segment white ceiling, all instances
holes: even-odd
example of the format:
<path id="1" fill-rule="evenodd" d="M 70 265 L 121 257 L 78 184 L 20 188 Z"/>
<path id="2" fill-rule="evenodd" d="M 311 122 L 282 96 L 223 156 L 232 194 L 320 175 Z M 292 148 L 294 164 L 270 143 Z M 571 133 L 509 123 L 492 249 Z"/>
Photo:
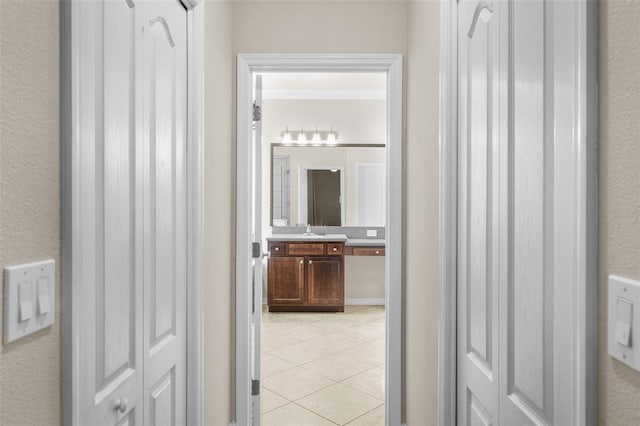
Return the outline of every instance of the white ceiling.
<path id="1" fill-rule="evenodd" d="M 262 73 L 263 89 L 263 99 L 385 99 L 387 78 L 386 73 L 308 73 Z"/>

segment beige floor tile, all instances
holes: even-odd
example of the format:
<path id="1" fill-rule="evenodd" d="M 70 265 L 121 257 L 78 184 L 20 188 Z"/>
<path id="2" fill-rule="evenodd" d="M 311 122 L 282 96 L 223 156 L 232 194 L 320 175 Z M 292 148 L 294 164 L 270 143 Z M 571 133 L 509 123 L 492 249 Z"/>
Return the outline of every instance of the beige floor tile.
<path id="1" fill-rule="evenodd" d="M 298 404 L 340 425 L 343 425 L 359 417 L 377 407 L 383 404 L 383 402 L 366 394 L 352 389 L 340 384 L 335 384 L 312 394 L 297 401 Z"/>
<path id="2" fill-rule="evenodd" d="M 366 393 L 379 399 L 384 401 L 384 368 L 375 367 L 340 382 L 344 385 L 362 392 Z"/>
<path id="3" fill-rule="evenodd" d="M 263 379 L 263 387 L 276 393 L 292 401 L 296 400 L 335 383 L 327 378 L 308 370 L 300 368 L 292 368 Z"/>
<path id="4" fill-rule="evenodd" d="M 299 365 L 318 359 L 336 352 L 338 350 L 332 342 L 320 336 L 320 337 L 283 347 L 277 350 L 274 350 L 270 353 L 288 362 Z"/>
<path id="5" fill-rule="evenodd" d="M 357 311 L 351 314 L 349 317 L 350 320 L 361 323 L 370 322 L 386 318 L 384 311 L 381 311 L 369 309 L 364 309 L 366 310 Z"/>
<path id="6" fill-rule="evenodd" d="M 355 426 L 384 426 L 384 395 L 383 384 L 385 353 L 385 312 L 383 306 L 345 306 L 345 313 L 264 313 L 262 327 L 262 424 L 268 426 L 322 426 L 348 423 Z M 305 401 L 305 408 L 301 407 L 301 401 Z"/>
<path id="7" fill-rule="evenodd" d="M 373 322 L 369 323 L 359 324 L 353 327 L 346 329 L 349 331 L 359 336 L 365 340 L 371 340 L 380 338 L 384 338 L 385 334 L 385 324 L 377 324 Z"/>
<path id="8" fill-rule="evenodd" d="M 365 342 L 366 340 L 357 334 L 347 329 L 343 330 L 340 330 L 309 340 L 315 343 L 325 344 L 334 347 L 336 351 L 343 350 Z"/>
<path id="9" fill-rule="evenodd" d="M 359 311 L 366 309 L 370 307 L 369 305 L 345 305 L 345 314 L 346 314 Z"/>
<path id="10" fill-rule="evenodd" d="M 275 333 L 263 333 L 261 337 L 262 352 L 270 352 L 276 349 L 291 345 L 300 342 L 301 340 L 299 337 L 293 334 Z"/>
<path id="11" fill-rule="evenodd" d="M 347 325 L 350 323 L 356 323 L 353 317 L 356 313 L 351 314 L 339 313 L 335 313 L 335 314 L 321 318 L 318 322 L 327 323 L 337 323 Z"/>
<path id="12" fill-rule="evenodd" d="M 261 413 L 263 414 L 268 412 L 272 410 L 290 403 L 290 401 L 286 399 L 263 387 L 260 391 L 261 397 Z"/>
<path id="13" fill-rule="evenodd" d="M 261 369 L 262 377 L 265 378 L 270 376 L 276 373 L 295 367 L 295 365 L 281 359 L 272 355 L 263 353 L 261 359 Z"/>
<path id="14" fill-rule="evenodd" d="M 360 417 L 347 424 L 347 426 L 385 426 L 385 406 L 381 406 Z"/>
<path id="15" fill-rule="evenodd" d="M 262 426 L 335 426 L 335 423 L 321 417 L 297 405 L 290 403 L 290 404 L 283 406 L 261 416 L 261 422 Z"/>
<path id="16" fill-rule="evenodd" d="M 348 356 L 369 364 L 373 366 L 378 365 L 385 361 L 384 343 L 381 348 L 376 340 L 357 345 L 342 352 L 342 355 Z"/>
<path id="17" fill-rule="evenodd" d="M 315 337 L 329 333 L 321 328 L 312 325 L 316 323 L 295 323 L 286 329 L 286 333 L 289 333 L 296 336 L 300 341 L 308 340 Z"/>
<path id="18" fill-rule="evenodd" d="M 334 355 L 331 355 L 308 363 L 301 366 L 301 368 L 307 369 L 331 379 L 335 381 L 341 381 L 345 379 L 356 375 L 369 369 L 370 365 L 354 359 L 338 354 Z"/>
<path id="19" fill-rule="evenodd" d="M 323 334 L 325 334 L 333 332 L 350 328 L 358 324 L 350 321 L 346 322 L 345 321 L 341 322 L 329 322 L 317 321 L 319 322 L 310 323 L 310 327 L 311 326 L 320 330 L 324 332 Z"/>

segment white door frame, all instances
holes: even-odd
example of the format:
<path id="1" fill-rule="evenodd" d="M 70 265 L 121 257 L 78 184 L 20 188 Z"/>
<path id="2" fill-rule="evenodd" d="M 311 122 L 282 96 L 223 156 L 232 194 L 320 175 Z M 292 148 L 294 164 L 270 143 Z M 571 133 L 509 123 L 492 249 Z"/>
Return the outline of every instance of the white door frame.
<path id="1" fill-rule="evenodd" d="M 598 121 L 597 88 L 598 17 L 596 0 L 576 0 L 571 2 L 562 2 L 564 16 L 575 17 L 569 27 L 575 39 L 574 43 L 576 54 L 573 58 L 575 83 L 572 93 L 574 100 L 574 162 L 579 188 L 575 201 L 579 215 L 576 220 L 578 254 L 575 264 L 579 271 L 580 280 L 566 284 L 573 287 L 576 296 L 574 310 L 577 314 L 573 325 L 574 329 L 576 360 L 573 377 L 581 394 L 574 395 L 576 424 L 596 424 L 597 392 L 597 346 L 598 340 L 597 235 L 597 155 Z M 437 422 L 439 426 L 456 425 L 456 378 L 457 258 L 457 127 L 457 69 L 458 0 L 440 0 L 440 19 L 440 159 L 439 219 L 440 285 L 439 341 Z"/>
<path id="2" fill-rule="evenodd" d="M 402 97 L 403 87 L 402 54 L 239 54 L 237 58 L 237 193 L 236 242 L 245 240 L 246 244 L 237 244 L 236 253 L 236 426 L 249 426 L 251 419 L 250 337 L 251 313 L 251 248 L 250 244 L 251 216 L 251 165 L 250 160 L 252 112 L 252 72 L 386 72 L 388 76 L 387 93 L 387 119 L 389 124 L 387 132 L 387 181 L 386 276 L 386 409 L 386 425 L 397 426 L 401 425 L 402 379 L 402 303 L 403 286 L 402 263 L 402 150 Z"/>
<path id="3" fill-rule="evenodd" d="M 87 373 L 79 369 L 77 354 L 78 343 L 76 336 L 83 319 L 74 314 L 82 285 L 79 279 L 80 254 L 77 250 L 79 222 L 77 203 L 80 198 L 80 191 L 77 179 L 81 166 L 77 156 L 81 142 L 79 133 L 80 113 L 77 106 L 77 94 L 80 89 L 79 65 L 82 60 L 79 50 L 78 30 L 80 17 L 77 5 L 81 0 L 62 0 L 61 5 L 61 217 L 62 238 L 61 259 L 62 310 L 63 394 L 63 421 L 65 425 L 78 424 L 79 388 L 75 378 Z M 187 166 L 187 340 L 187 423 L 191 425 L 204 426 L 204 330 L 203 313 L 204 177 L 204 8 L 198 6 L 201 0 L 174 0 L 181 2 L 186 9 L 187 23 Z M 136 0 L 125 0 L 130 7 L 135 7 Z"/>

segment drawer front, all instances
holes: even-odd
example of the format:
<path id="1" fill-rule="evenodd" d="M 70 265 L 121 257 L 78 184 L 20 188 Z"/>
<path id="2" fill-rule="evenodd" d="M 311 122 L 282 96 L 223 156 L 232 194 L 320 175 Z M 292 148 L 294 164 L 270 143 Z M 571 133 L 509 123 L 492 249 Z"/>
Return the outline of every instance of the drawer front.
<path id="1" fill-rule="evenodd" d="M 325 243 L 288 243 L 288 253 L 290 256 L 313 255 L 324 255 Z"/>
<path id="2" fill-rule="evenodd" d="M 269 243 L 269 249 L 271 256 L 285 256 L 286 254 L 286 243 L 282 242 L 273 242 Z"/>
<path id="3" fill-rule="evenodd" d="M 341 243 L 327 243 L 327 255 L 342 255 L 343 253 L 343 244 Z"/>
<path id="4" fill-rule="evenodd" d="M 354 247 L 353 250 L 353 255 L 358 256 L 385 256 L 385 248 L 383 247 Z"/>

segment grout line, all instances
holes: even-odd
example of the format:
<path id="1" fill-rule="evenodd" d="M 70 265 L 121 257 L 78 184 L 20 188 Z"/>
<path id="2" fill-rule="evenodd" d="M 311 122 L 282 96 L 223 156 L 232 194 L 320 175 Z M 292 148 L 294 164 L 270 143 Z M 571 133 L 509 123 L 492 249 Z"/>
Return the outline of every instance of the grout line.
<path id="1" fill-rule="evenodd" d="M 314 411 L 308 408 L 296 403 L 297 402 L 291 402 L 295 405 L 296 405 L 301 408 L 330 422 L 336 425 L 341 426 L 340 424 L 326 417 L 321 414 Z"/>
<path id="2" fill-rule="evenodd" d="M 347 331 L 350 329 L 368 325 L 374 322 L 384 319 L 385 317 L 366 320 L 362 322 L 352 322 L 347 319 L 344 327 L 338 328 L 330 331 L 326 331 L 312 337 L 303 339 L 278 348 L 262 353 L 261 355 L 269 355 L 292 366 L 266 376 L 261 378 L 264 379 L 285 372 L 294 368 L 299 368 L 329 380 L 331 383 L 294 400 L 290 399 L 268 387 L 262 384 L 263 388 L 271 392 L 281 398 L 287 401 L 285 404 L 260 414 L 262 416 L 273 411 L 284 407 L 289 404 L 293 404 L 336 425 L 339 424 L 334 421 L 312 410 L 297 403 L 300 400 L 315 394 L 332 386 L 339 384 L 352 391 L 374 399 L 381 402 L 381 404 L 353 419 L 349 421 L 349 424 L 379 408 L 385 404 L 384 400 L 381 401 L 378 397 L 345 384 L 343 382 L 377 368 L 384 367 L 385 363 L 372 365 L 367 362 L 360 360 L 356 360 L 363 364 L 367 364 L 368 368 L 338 381 L 332 378 L 312 370 L 303 366 L 333 356 L 338 356 L 349 350 L 358 346 L 366 344 L 385 337 L 385 335 L 379 336 L 372 338 L 365 338 L 357 343 L 299 364 L 291 362 L 282 358 L 274 353 L 276 351 L 281 351 L 291 346 L 303 343 L 335 333 Z M 313 325 L 320 322 L 325 318 L 319 318 L 312 321 L 300 321 L 292 318 L 292 321 L 277 321 L 271 322 L 267 320 L 262 323 L 277 324 L 273 326 L 277 331 L 279 324 L 285 325 L 318 327 Z M 344 314 L 345 319 L 352 314 L 357 314 L 371 308 L 369 305 L 351 312 Z M 269 333 L 262 333 L 263 337 Z M 265 316 L 263 311 L 263 320 Z"/>
<path id="3" fill-rule="evenodd" d="M 378 409 L 382 406 L 384 406 L 384 402 L 383 404 L 378 406 L 359 416 L 353 419 L 344 425 L 345 426 L 347 426 L 351 424 L 361 418 L 369 414 Z"/>

